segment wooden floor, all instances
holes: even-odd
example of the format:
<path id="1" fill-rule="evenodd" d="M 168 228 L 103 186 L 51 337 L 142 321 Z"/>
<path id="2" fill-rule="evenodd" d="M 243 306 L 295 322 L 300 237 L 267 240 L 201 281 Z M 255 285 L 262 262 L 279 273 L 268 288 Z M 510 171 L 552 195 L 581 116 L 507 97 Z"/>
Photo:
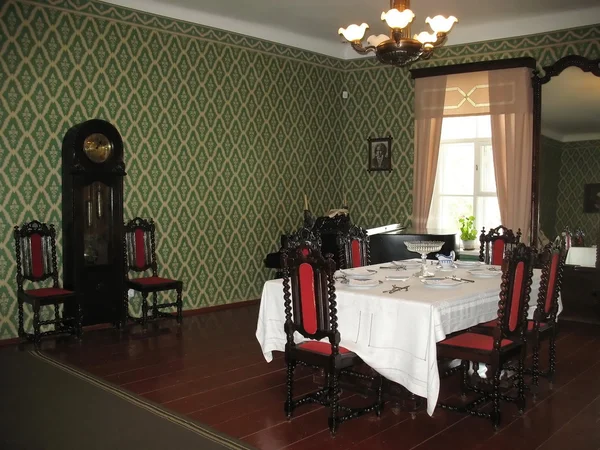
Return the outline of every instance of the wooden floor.
<path id="1" fill-rule="evenodd" d="M 409 414 L 386 408 L 380 419 L 370 415 L 341 424 L 336 438 L 331 438 L 327 426 L 327 412 L 325 408 L 310 405 L 299 408 L 291 422 L 286 421 L 283 410 L 285 371 L 281 353 L 270 363 L 266 363 L 254 336 L 258 307 L 254 305 L 185 318 L 179 334 L 174 321 L 163 321 L 143 334 L 136 326 L 121 336 L 114 330 L 98 330 L 85 333 L 83 343 L 78 345 L 72 339 L 43 341 L 42 350 L 91 373 L 248 443 L 260 449 L 419 449 L 485 449 L 600 450 L 600 326 L 564 323 L 557 346 L 558 354 L 557 377 L 552 391 L 544 380 L 536 404 L 529 398 L 526 413 L 519 417 L 513 404 L 504 405 L 501 428 L 495 433 L 489 421 L 437 409 L 432 417 L 421 411 L 413 421 Z M 310 373 L 298 373 L 296 394 L 300 394 L 313 386 Z M 441 399 L 450 397 L 459 389 L 451 380 L 442 380 Z"/>

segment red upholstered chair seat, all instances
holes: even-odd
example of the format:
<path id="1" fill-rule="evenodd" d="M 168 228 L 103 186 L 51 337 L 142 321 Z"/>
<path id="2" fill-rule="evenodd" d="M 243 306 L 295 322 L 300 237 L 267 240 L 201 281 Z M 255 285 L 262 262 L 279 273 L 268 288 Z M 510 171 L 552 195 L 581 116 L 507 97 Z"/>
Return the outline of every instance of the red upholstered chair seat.
<path id="1" fill-rule="evenodd" d="M 59 296 L 72 295 L 76 294 L 72 291 L 59 288 L 50 287 L 48 288 L 40 288 L 38 289 L 24 290 L 27 295 L 38 297 L 48 297 Z"/>
<path id="2" fill-rule="evenodd" d="M 483 335 L 475 333 L 465 332 L 439 342 L 438 345 L 447 345 L 457 347 L 462 347 L 486 351 L 492 351 L 493 347 L 493 337 L 491 336 Z M 514 343 L 512 341 L 504 338 L 501 342 L 501 347 L 504 347 Z"/>
<path id="3" fill-rule="evenodd" d="M 479 324 L 475 327 L 480 327 L 493 328 L 497 326 L 497 319 L 493 320 Z M 534 321 L 532 320 L 528 320 L 527 329 L 527 331 L 533 331 L 534 327 Z M 540 331 L 542 331 L 548 328 L 548 324 L 545 322 L 541 322 L 540 325 Z"/>
<path id="4" fill-rule="evenodd" d="M 331 355 L 331 344 L 328 342 L 311 341 L 307 341 L 297 345 L 297 348 L 321 354 L 327 355 Z M 340 346 L 339 349 L 339 353 L 341 354 L 352 353 L 344 347 Z"/>
<path id="5" fill-rule="evenodd" d="M 136 283 L 142 285 L 151 285 L 166 284 L 175 283 L 178 281 L 172 279 L 164 278 L 156 276 L 150 276 L 152 277 L 147 277 L 135 278 L 128 280 L 132 283 Z"/>

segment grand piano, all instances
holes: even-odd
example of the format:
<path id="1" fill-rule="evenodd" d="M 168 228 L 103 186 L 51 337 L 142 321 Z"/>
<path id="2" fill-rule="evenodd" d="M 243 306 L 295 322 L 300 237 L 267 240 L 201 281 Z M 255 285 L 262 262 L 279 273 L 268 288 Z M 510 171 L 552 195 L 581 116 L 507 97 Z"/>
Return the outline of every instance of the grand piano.
<path id="1" fill-rule="evenodd" d="M 452 230 L 427 230 L 424 232 L 418 232 L 412 229 L 404 227 L 399 224 L 394 224 L 367 230 L 370 240 L 370 245 L 371 263 L 376 264 L 388 262 L 394 260 L 401 260 L 415 258 L 421 256 L 419 254 L 408 250 L 404 242 L 409 241 L 443 241 L 444 243 L 440 252 L 435 252 L 428 254 L 428 259 L 437 259 L 435 254 L 440 253 L 447 255 L 454 251 L 457 259 L 460 259 L 460 250 L 457 239 L 456 232 Z"/>
<path id="2" fill-rule="evenodd" d="M 428 230 L 424 233 L 417 232 L 399 224 L 393 224 L 367 230 L 370 241 L 371 264 L 377 264 L 397 260 L 409 259 L 421 256 L 408 250 L 403 242 L 422 240 L 432 241 L 437 240 L 445 242 L 440 252 L 429 253 L 428 259 L 436 259 L 436 253 L 442 253 L 448 256 L 453 249 L 457 258 L 460 258 L 459 246 L 455 231 Z M 334 217 L 322 216 L 311 222 L 312 229 L 321 236 L 323 253 L 333 253 L 335 262 L 339 265 L 338 257 L 339 253 L 339 236 L 347 233 L 351 224 L 349 214 L 342 214 Z M 281 255 L 279 251 L 267 255 L 265 259 L 265 266 L 277 270 L 276 277 L 281 277 Z M 289 235 L 281 235 L 281 247 L 285 246 Z M 305 215 L 305 226 L 307 225 L 306 214 Z"/>

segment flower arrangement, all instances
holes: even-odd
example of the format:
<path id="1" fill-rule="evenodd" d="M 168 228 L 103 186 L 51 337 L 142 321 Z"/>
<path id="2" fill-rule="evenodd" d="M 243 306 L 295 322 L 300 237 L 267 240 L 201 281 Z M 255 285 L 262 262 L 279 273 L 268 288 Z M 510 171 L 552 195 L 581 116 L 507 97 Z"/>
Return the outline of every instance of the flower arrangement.
<path id="1" fill-rule="evenodd" d="M 460 227 L 459 226 L 460 232 L 460 238 L 464 241 L 468 241 L 475 240 L 477 236 L 477 231 L 475 227 L 475 217 L 471 215 L 472 216 L 461 216 L 458 220 Z"/>

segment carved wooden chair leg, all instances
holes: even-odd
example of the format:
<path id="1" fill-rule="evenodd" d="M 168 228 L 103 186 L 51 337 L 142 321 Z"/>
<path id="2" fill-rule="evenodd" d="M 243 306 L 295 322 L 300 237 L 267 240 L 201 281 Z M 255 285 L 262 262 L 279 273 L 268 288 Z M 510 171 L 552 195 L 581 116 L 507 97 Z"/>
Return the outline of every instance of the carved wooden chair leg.
<path id="1" fill-rule="evenodd" d="M 122 314 L 121 325 L 121 329 L 125 328 L 128 322 L 129 312 L 129 293 L 128 289 L 124 289 L 123 296 Z"/>
<path id="2" fill-rule="evenodd" d="M 414 420 L 416 419 L 418 404 L 418 400 L 416 395 L 415 394 L 411 394 L 410 397 L 411 402 L 413 406 L 412 410 L 410 411 L 411 419 Z"/>
<path id="3" fill-rule="evenodd" d="M 36 301 L 33 305 L 33 311 L 34 313 L 33 318 L 34 338 L 34 342 L 36 346 L 40 344 L 41 340 L 40 314 L 40 306 L 38 302 Z"/>
<path id="4" fill-rule="evenodd" d="M 158 294 L 157 292 L 153 292 L 152 294 L 153 298 L 152 313 L 153 318 L 158 318 Z"/>
<path id="5" fill-rule="evenodd" d="M 549 388 L 553 390 L 553 384 L 556 367 L 556 333 L 553 329 L 549 341 L 549 363 L 548 374 Z"/>
<path id="6" fill-rule="evenodd" d="M 532 378 L 531 382 L 532 384 L 531 389 L 533 396 L 534 402 L 537 398 L 537 394 L 539 390 L 539 377 L 540 373 L 539 364 L 539 356 L 540 344 L 539 337 L 534 337 L 533 341 L 532 370 Z"/>
<path id="7" fill-rule="evenodd" d="M 77 305 L 75 322 L 75 333 L 77 338 L 81 340 L 82 334 L 83 311 L 81 302 L 78 298 Z"/>
<path id="8" fill-rule="evenodd" d="M 378 376 L 379 381 L 377 391 L 377 402 L 376 413 L 377 417 L 380 417 L 382 413 L 384 408 L 383 395 L 383 378 L 382 376 Z"/>
<path id="9" fill-rule="evenodd" d="M 329 384 L 330 416 L 328 422 L 330 430 L 331 435 L 335 436 L 339 424 L 338 421 L 338 406 L 339 398 L 338 400 L 339 378 L 339 371 L 334 373 L 330 373 L 328 378 Z"/>
<path id="10" fill-rule="evenodd" d="M 25 338 L 24 323 L 23 300 L 18 300 L 18 334 L 20 338 Z"/>
<path id="11" fill-rule="evenodd" d="M 54 325 L 54 329 L 58 331 L 59 330 L 63 328 L 64 326 L 60 321 L 60 316 L 59 305 L 58 303 L 54 303 L 54 319 L 56 323 Z"/>
<path id="12" fill-rule="evenodd" d="M 178 288 L 177 291 L 177 322 L 180 326 L 182 323 L 182 317 L 183 319 L 182 312 L 183 308 L 182 301 L 182 288 Z"/>
<path id="13" fill-rule="evenodd" d="M 287 419 L 290 420 L 294 409 L 293 400 L 292 401 L 293 395 L 293 383 L 295 364 L 294 362 L 288 362 L 287 366 L 286 387 L 286 401 L 284 406 L 284 410 L 286 414 Z"/>
<path id="14" fill-rule="evenodd" d="M 145 292 L 143 293 L 142 294 L 142 302 L 141 306 L 142 312 L 142 325 L 144 329 L 147 328 L 148 318 L 148 304 L 147 300 L 148 294 L 149 293 Z"/>
<path id="15" fill-rule="evenodd" d="M 492 396 L 493 404 L 493 410 L 490 415 L 491 420 L 495 430 L 497 430 L 499 426 L 500 420 L 500 395 L 499 391 L 500 385 L 500 376 L 501 372 L 500 367 L 496 367 L 494 372 L 493 385 L 493 392 Z"/>
<path id="16" fill-rule="evenodd" d="M 468 388 L 468 379 L 467 381 L 470 362 L 466 360 L 462 360 L 461 365 L 461 378 L 460 383 L 461 395 L 461 399 L 465 400 Z M 472 364 L 475 366 L 476 362 Z"/>
<path id="17" fill-rule="evenodd" d="M 524 363 L 526 356 L 526 345 L 522 345 L 522 349 L 518 364 L 517 378 L 518 380 L 518 394 L 517 403 L 519 414 L 523 414 L 525 409 L 526 403 L 525 395 L 524 368 Z"/>

